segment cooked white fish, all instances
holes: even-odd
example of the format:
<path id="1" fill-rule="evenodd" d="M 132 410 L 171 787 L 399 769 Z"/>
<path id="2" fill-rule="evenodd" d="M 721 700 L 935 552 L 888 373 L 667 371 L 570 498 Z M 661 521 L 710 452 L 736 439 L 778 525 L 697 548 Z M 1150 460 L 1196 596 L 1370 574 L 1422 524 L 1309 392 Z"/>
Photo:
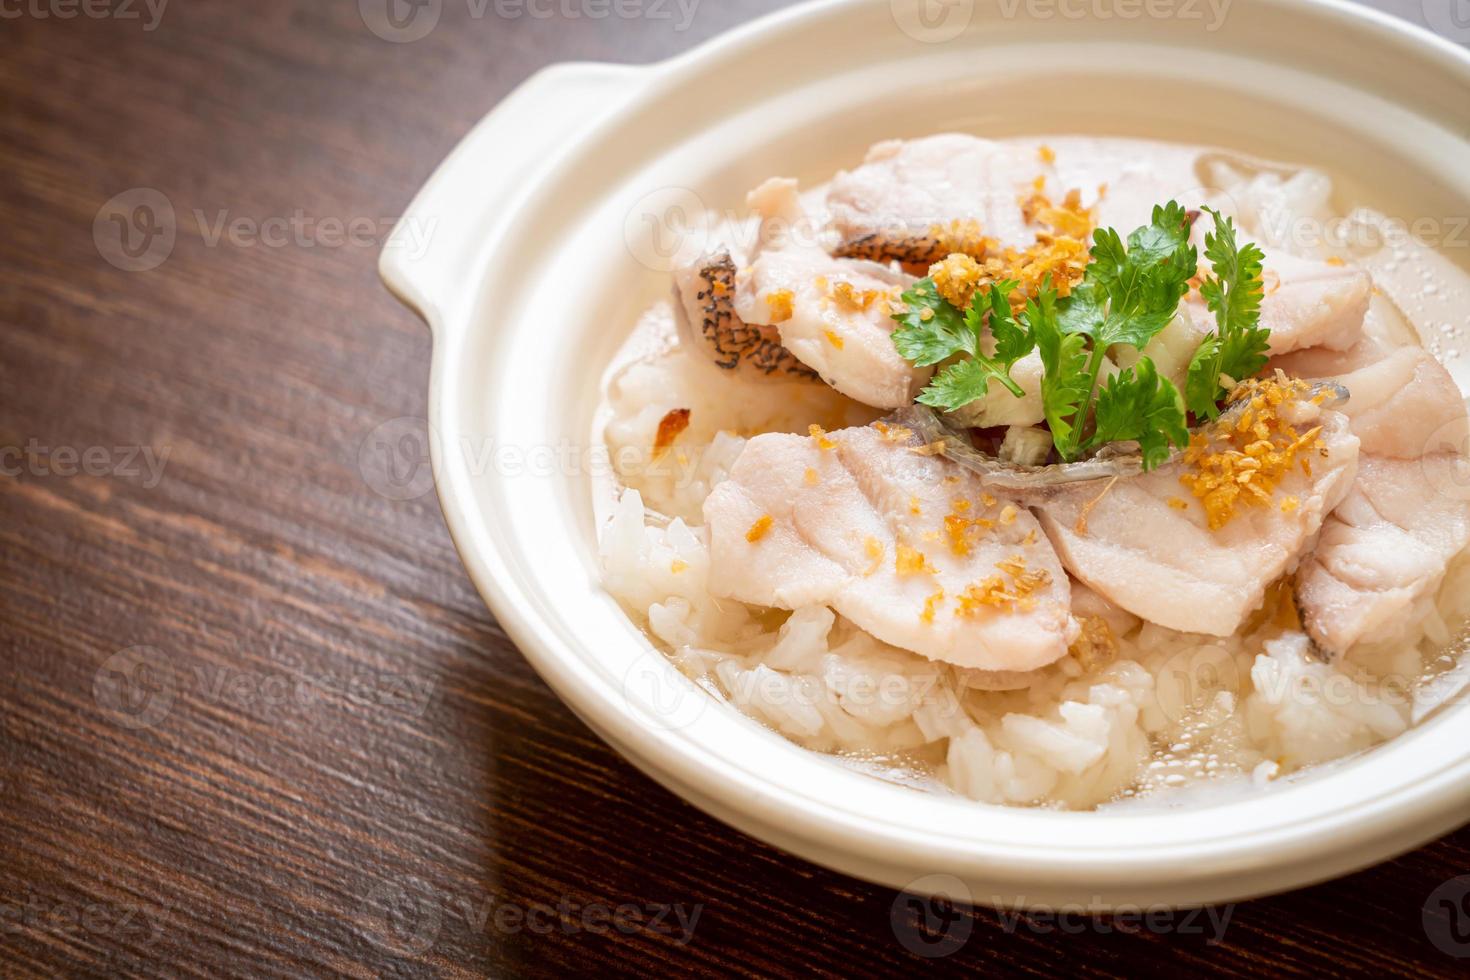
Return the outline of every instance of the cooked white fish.
<path id="1" fill-rule="evenodd" d="M 1296 575 L 1297 599 L 1304 625 L 1322 653 L 1336 657 L 1361 642 L 1382 638 L 1400 628 L 1413 605 L 1439 587 L 1450 559 L 1470 541 L 1470 467 L 1464 457 L 1468 426 L 1465 402 L 1451 375 L 1434 357 L 1418 345 L 1387 349 L 1376 339 L 1366 338 L 1347 351 L 1307 350 L 1272 361 L 1298 375 L 1332 377 L 1353 390 L 1353 398 L 1344 409 L 1361 441 L 1363 454 L 1353 490 L 1325 524 L 1317 547 Z"/>
<path id="2" fill-rule="evenodd" d="M 952 251 L 974 251 L 987 239 L 996 247 L 1023 249 L 1035 242 L 1038 228 L 1022 203 L 1041 175 L 1054 195 L 1078 188 L 1096 227 L 1114 227 L 1124 234 L 1149 222 L 1153 205 L 1177 193 L 1186 207 L 1197 207 L 1202 192 L 1192 168 L 1197 156 L 1177 149 L 1136 158 L 1121 154 L 1117 143 L 1093 146 L 1082 140 L 1047 161 L 1028 148 L 959 134 L 944 134 L 916 140 L 882 142 L 871 147 L 862 166 L 837 174 L 829 187 L 827 205 L 838 242 L 836 254 L 884 261 L 898 260 L 917 273 Z M 1275 354 L 1321 345 L 1342 351 L 1358 340 L 1372 288 L 1370 275 L 1360 268 L 1300 258 L 1274 248 L 1266 258 L 1261 323 L 1272 331 L 1271 349 Z M 1214 328 L 1214 317 L 1197 295 L 1185 305 L 1194 329 L 1180 329 L 1177 346 L 1191 353 L 1205 333 Z M 1171 369 L 1167 337 L 1148 353 L 1164 360 L 1160 372 L 1178 382 L 1182 371 Z M 1197 227 L 1195 238 L 1202 243 L 1204 228 Z"/>
<path id="3" fill-rule="evenodd" d="M 702 352 L 716 366 L 751 380 L 765 379 L 786 381 L 804 378 L 816 379 L 817 374 L 782 344 L 779 332 L 774 326 L 746 323 L 734 310 L 736 266 L 727 248 L 698 256 L 675 267 L 673 271 L 680 334 L 685 343 Z"/>
<path id="4" fill-rule="evenodd" d="M 1081 632 L 1068 649 L 1077 664 L 1086 671 L 1104 666 L 1117 656 L 1121 638 L 1139 625 L 1140 619 L 1115 605 L 1079 581 L 1069 578 L 1072 610 Z M 1045 668 L 1029 671 L 1002 671 L 959 668 L 955 670 L 956 680 L 965 687 L 986 691 L 1009 691 L 1027 689 L 1048 675 Z"/>
<path id="5" fill-rule="evenodd" d="M 1320 444 L 1310 455 L 1310 476 L 1298 465 L 1283 474 L 1267 504 L 1240 507 L 1226 523 L 1213 529 L 1206 507 L 1180 483 L 1188 465 L 1180 459 L 1145 474 L 1118 478 L 1110 484 L 1055 488 L 1051 497 L 1032 506 L 1069 572 L 1118 606 L 1144 619 L 1180 631 L 1226 636 L 1235 632 L 1249 613 L 1260 606 L 1267 587 L 1297 564 L 1328 515 L 1348 493 L 1357 466 L 1358 438 L 1350 433 L 1345 416 L 1302 401 L 1295 424 L 1305 432 L 1309 425 L 1321 425 Z"/>
<path id="6" fill-rule="evenodd" d="M 1417 600 L 1436 591 L 1445 574 L 1447 562 L 1470 542 L 1470 465 L 1459 453 L 1434 453 L 1418 459 L 1393 459 L 1377 456 L 1363 456 L 1352 491 L 1326 522 L 1317 546 L 1296 575 L 1297 602 L 1305 628 L 1322 652 L 1339 656 L 1361 641 L 1378 639 L 1404 626 L 1403 616 Z"/>
<path id="7" fill-rule="evenodd" d="M 926 455 L 914 436 L 898 429 L 861 427 L 805 437 L 776 434 L 758 435 L 747 444 L 726 481 L 714 488 L 703 508 L 711 539 L 711 584 L 716 594 L 760 605 L 792 609 L 819 603 L 828 605 L 877 638 L 936 660 L 987 671 L 1032 671 L 1062 658 L 1080 630 L 1070 613 L 1070 589 L 1065 573 L 1033 517 L 1023 508 L 988 494 L 975 476 L 940 456 Z"/>
<path id="8" fill-rule="evenodd" d="M 1121 638 L 1139 625 L 1141 619 L 1116 605 L 1084 583 L 1074 580 L 1071 584 L 1073 614 L 1080 620 L 1088 618 L 1099 619 L 1106 623 L 1114 637 Z"/>
<path id="9" fill-rule="evenodd" d="M 1398 458 L 1416 458 L 1428 452 L 1464 449 L 1467 437 L 1466 406 L 1459 388 L 1443 365 L 1421 346 L 1407 346 L 1388 350 L 1367 337 L 1346 351 L 1312 349 L 1273 359 L 1270 364 L 1296 376 L 1311 379 L 1331 379 L 1352 391 L 1351 400 L 1340 409 L 1350 418 L 1353 432 L 1361 439 L 1363 453 Z"/>
<path id="10" fill-rule="evenodd" d="M 762 217 L 761 237 L 749 266 L 739 273 L 734 312 L 747 324 L 774 326 L 784 347 L 838 391 L 874 408 L 895 408 L 909 403 L 927 382 L 932 370 L 915 368 L 899 354 L 891 338 L 894 327 L 890 305 L 913 278 L 882 264 L 833 257 L 820 246 L 806 221 L 794 181 L 773 178 L 752 192 L 748 201 Z"/>
<path id="11" fill-rule="evenodd" d="M 1363 324 L 1372 292 L 1371 276 L 1360 268 L 1299 258 L 1284 251 L 1271 251 L 1263 264 L 1264 295 L 1261 304 L 1260 325 L 1270 330 L 1269 351 L 1275 355 L 1317 346 L 1342 351 L 1352 347 L 1363 337 Z M 1201 334 L 1215 328 L 1215 317 L 1197 295 L 1184 304 Z"/>
<path id="12" fill-rule="evenodd" d="M 1199 187 L 1192 166 L 1198 154 L 1179 148 L 1151 144 L 1147 155 L 1120 141 L 1067 140 L 1053 151 L 952 133 L 912 140 L 879 142 L 870 148 L 861 166 L 838 174 L 830 184 L 827 203 L 838 239 L 838 254 L 881 260 L 897 260 L 917 271 L 955 251 L 966 251 L 954 234 L 970 227 L 1002 248 L 1023 249 L 1036 241 L 1037 226 L 1028 220 L 1020 200 L 1034 189 L 1036 177 L 1046 177 L 1046 190 L 1059 197 L 1073 189 L 1079 190 L 1097 225 L 1116 227 L 1126 232 L 1149 221 L 1153 206 L 1176 192 Z"/>

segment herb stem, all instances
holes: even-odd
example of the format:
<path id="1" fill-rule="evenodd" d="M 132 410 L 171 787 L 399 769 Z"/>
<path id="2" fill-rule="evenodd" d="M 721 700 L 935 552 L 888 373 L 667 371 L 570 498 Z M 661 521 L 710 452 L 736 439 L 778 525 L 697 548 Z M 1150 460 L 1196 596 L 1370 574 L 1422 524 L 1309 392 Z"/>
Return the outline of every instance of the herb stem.
<path id="1" fill-rule="evenodd" d="M 1082 438 L 1081 433 L 1091 409 L 1097 385 L 1097 379 L 1103 359 L 1106 353 L 1106 347 L 1096 341 L 1088 365 L 1087 372 L 1088 386 L 1087 393 L 1074 419 L 1074 431 L 1077 435 L 1075 451 L 1080 452 L 1090 440 Z"/>

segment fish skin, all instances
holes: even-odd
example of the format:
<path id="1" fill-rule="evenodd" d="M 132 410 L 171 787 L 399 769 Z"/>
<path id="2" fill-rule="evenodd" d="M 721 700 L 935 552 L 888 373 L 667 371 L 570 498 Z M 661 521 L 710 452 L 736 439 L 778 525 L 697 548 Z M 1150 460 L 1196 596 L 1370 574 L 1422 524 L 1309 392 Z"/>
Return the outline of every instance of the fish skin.
<path id="1" fill-rule="evenodd" d="M 1035 146 L 1013 142 L 999 142 L 956 132 L 903 141 L 882 141 L 870 147 L 861 165 L 837 174 L 829 186 L 826 200 L 838 252 L 876 260 L 896 260 L 917 273 L 949 252 L 934 230 L 971 225 L 999 248 L 1023 249 L 1035 243 L 1038 227 L 1027 220 L 1020 201 L 1034 191 L 1036 177 L 1046 177 L 1044 192 L 1059 201 L 1075 187 L 1092 211 L 1097 226 L 1118 228 L 1125 233 L 1148 223 L 1162 187 L 1197 187 L 1193 166 L 1198 154 L 1175 147 L 1150 145 L 1148 153 L 1140 155 L 1138 146 L 1121 146 L 1083 138 L 1061 142 L 1054 161 L 1042 160 Z"/>
<path id="2" fill-rule="evenodd" d="M 773 326 L 785 348 L 839 392 L 870 406 L 891 410 L 910 403 L 932 376 L 932 368 L 915 368 L 898 353 L 891 336 L 897 324 L 891 317 L 888 301 L 914 281 L 909 275 L 880 264 L 831 256 L 819 243 L 803 214 L 795 181 L 778 178 L 766 181 L 749 195 L 750 204 L 762 217 L 760 240 L 747 267 L 739 272 L 734 311 L 747 324 Z M 835 291 L 841 283 L 868 300 L 858 309 L 837 300 Z M 790 315 L 779 319 L 776 310 L 789 305 Z M 777 295 L 787 295 L 787 303 L 772 303 Z"/>
<path id="3" fill-rule="evenodd" d="M 749 380 L 772 380 L 817 379 L 817 374 L 782 345 L 779 331 L 773 326 L 745 323 L 734 310 L 736 267 L 728 248 L 697 256 L 674 268 L 675 295 L 681 315 L 678 319 L 680 332 L 685 342 L 705 353 L 715 365 Z"/>

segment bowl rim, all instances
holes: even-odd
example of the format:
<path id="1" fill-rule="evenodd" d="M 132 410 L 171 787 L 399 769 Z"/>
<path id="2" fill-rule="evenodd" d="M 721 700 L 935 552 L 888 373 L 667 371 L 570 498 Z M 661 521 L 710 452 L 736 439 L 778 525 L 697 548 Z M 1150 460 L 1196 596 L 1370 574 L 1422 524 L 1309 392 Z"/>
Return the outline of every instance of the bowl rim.
<path id="1" fill-rule="evenodd" d="M 1167 872 L 1178 879 L 1183 858 L 1197 877 L 1216 876 L 1279 860 L 1301 865 L 1360 845 L 1382 847 L 1381 838 L 1415 822 L 1422 837 L 1441 832 L 1462 821 L 1445 814 L 1464 811 L 1470 800 L 1470 757 L 1450 759 L 1409 787 L 1366 792 L 1353 812 L 1339 811 L 1332 823 L 1319 816 L 1285 821 L 1249 835 L 1160 846 L 1146 854 L 1117 853 L 1094 843 L 1061 842 L 1044 850 L 978 834 L 957 838 L 915 834 L 916 828 L 873 814 L 860 815 L 794 786 L 763 781 L 759 773 L 741 769 L 738 785 L 731 781 L 730 762 L 686 730 L 655 726 L 600 678 L 582 674 L 578 650 L 540 615 L 498 548 L 488 555 L 475 545 L 470 524 L 479 505 L 464 473 L 435 443 L 432 462 L 448 529 L 475 585 L 517 647 L 572 709 L 641 769 L 710 812 L 761 837 L 801 843 L 791 848 L 808 857 L 833 850 L 857 854 L 880 838 L 892 863 L 913 868 L 943 869 L 954 863 L 958 850 L 991 873 L 1049 881 L 1093 883 L 1147 881 Z M 511 201 L 515 213 L 566 176 L 577 159 L 577 144 L 595 142 L 617 131 L 631 117 L 719 62 L 737 59 L 765 43 L 771 35 L 882 0 L 817 0 L 755 20 L 664 62 L 640 70 L 640 86 L 630 98 L 588 128 Z M 1470 82 L 1470 53 L 1410 23 L 1342 0 L 1255 0 L 1254 5 L 1298 10 L 1376 33 L 1386 32 L 1418 55 L 1432 54 L 1441 67 Z M 435 332 L 431 372 L 430 425 L 444 431 L 460 427 L 450 371 L 457 370 L 472 330 L 453 333 L 431 322 Z M 1112 815 L 1026 811 L 1029 819 L 1065 823 L 1106 820 Z M 430 320 L 450 318 L 447 309 L 429 309 L 420 297 L 410 301 Z M 395 284 L 385 262 L 385 277 L 400 296 L 406 292 Z M 841 860 L 816 858 L 855 874 Z M 445 177 L 448 161 L 424 188 Z M 963 803 L 985 813 L 986 804 Z M 1388 856 L 1376 850 L 1368 861 Z"/>

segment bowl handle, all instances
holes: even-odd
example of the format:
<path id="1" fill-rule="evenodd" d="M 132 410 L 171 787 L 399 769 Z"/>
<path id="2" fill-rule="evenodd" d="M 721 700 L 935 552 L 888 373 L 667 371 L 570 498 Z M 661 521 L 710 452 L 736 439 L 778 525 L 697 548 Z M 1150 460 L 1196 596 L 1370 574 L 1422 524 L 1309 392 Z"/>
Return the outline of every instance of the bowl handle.
<path id="1" fill-rule="evenodd" d="M 423 319 L 436 333 L 445 321 L 446 305 L 463 292 L 462 285 L 470 276 L 477 256 L 476 242 L 487 240 L 496 222 L 509 211 L 505 204 L 525 186 L 524 176 L 538 172 L 556 148 L 642 87 L 653 74 L 650 68 L 600 63 L 565 63 L 544 68 L 524 81 L 466 135 L 435 171 L 396 224 L 379 257 L 379 273 L 389 290 Z"/>

